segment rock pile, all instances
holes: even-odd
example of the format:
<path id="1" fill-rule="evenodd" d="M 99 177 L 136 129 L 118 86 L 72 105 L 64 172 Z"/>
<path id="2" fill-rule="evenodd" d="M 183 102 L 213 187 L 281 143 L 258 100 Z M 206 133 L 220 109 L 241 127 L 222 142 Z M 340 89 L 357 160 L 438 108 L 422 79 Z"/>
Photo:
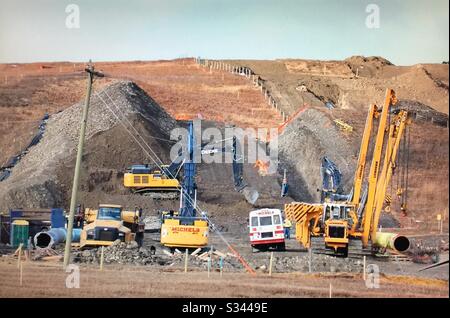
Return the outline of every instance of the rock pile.
<path id="1" fill-rule="evenodd" d="M 171 263 L 170 257 L 155 255 L 155 249 L 151 247 L 138 247 L 137 243 L 134 241 L 127 243 L 121 242 L 120 240 L 116 240 L 112 245 L 104 248 L 104 264 L 112 264 L 110 263 L 118 264 L 143 265 L 157 264 L 155 265 L 166 265 Z M 74 258 L 75 262 L 84 263 L 100 263 L 101 255 L 101 248 L 92 249 L 74 252 Z"/>
<path id="2" fill-rule="evenodd" d="M 322 182 L 320 174 L 320 164 L 322 156 L 327 156 L 337 165 L 341 172 L 343 177 L 344 190 L 349 192 L 348 186 L 354 173 L 354 169 L 356 162 L 357 154 L 351 144 L 342 136 L 342 134 L 329 117 L 321 111 L 311 108 L 304 110 L 301 116 L 288 125 L 279 138 L 278 148 L 280 159 L 280 169 L 286 168 L 289 173 L 290 194 L 294 199 L 309 202 L 314 202 L 320 200 L 320 194 L 316 190 L 321 188 Z"/>
<path id="3" fill-rule="evenodd" d="M 202 253 L 195 255 L 190 254 L 188 258 L 188 268 L 199 268 L 203 270 L 207 270 L 208 266 L 208 260 L 210 255 L 211 267 L 211 271 L 219 271 L 221 266 L 224 271 L 242 270 L 244 268 L 238 259 L 238 258 L 230 254 L 224 254 L 220 252 L 216 251 L 210 254 L 208 250 Z M 171 266 L 184 266 L 185 258 L 185 253 L 174 253 Z M 221 257 L 222 259 L 222 265 L 221 262 Z"/>
<path id="4" fill-rule="evenodd" d="M 311 269 L 312 272 L 327 272 L 338 273 L 336 272 L 357 273 L 362 272 L 363 268 L 363 264 L 361 260 L 349 258 L 341 258 L 332 256 L 317 254 L 313 254 L 312 258 Z M 302 256 L 288 257 L 274 257 L 272 270 L 275 272 L 290 272 L 294 271 L 307 272 L 309 271 L 309 259 L 307 255 Z M 254 268 L 259 271 L 266 272 L 269 270 L 269 259 L 263 263 L 253 264 Z"/>
<path id="5" fill-rule="evenodd" d="M 168 139 L 171 131 L 176 125 L 176 121 L 172 117 L 138 86 L 132 82 L 124 81 L 111 84 L 103 90 L 92 94 L 86 132 L 86 147 L 83 159 L 87 164 L 96 163 L 89 166 L 90 169 L 103 168 L 123 169 L 133 162 L 141 162 L 146 158 L 141 150 L 130 147 L 130 138 L 119 122 L 118 118 L 125 122 L 129 121 L 144 137 L 157 153 L 164 153 L 163 147 L 158 144 L 159 139 L 151 139 L 147 135 L 156 136 L 161 139 Z M 65 191 L 61 185 L 69 181 L 74 171 L 66 164 L 75 158 L 82 112 L 83 101 L 49 117 L 46 129 L 40 142 L 34 146 L 30 150 L 14 168 L 10 177 L 0 183 L 0 209 L 6 209 L 12 207 L 56 207 L 65 205 Z M 120 145 L 117 141 L 119 135 L 126 139 Z M 61 170 L 67 172 L 62 176 L 57 173 Z M 98 147 L 98 139 L 105 148 Z M 113 158 L 115 165 L 110 162 Z M 91 146 L 97 148 L 92 151 Z"/>

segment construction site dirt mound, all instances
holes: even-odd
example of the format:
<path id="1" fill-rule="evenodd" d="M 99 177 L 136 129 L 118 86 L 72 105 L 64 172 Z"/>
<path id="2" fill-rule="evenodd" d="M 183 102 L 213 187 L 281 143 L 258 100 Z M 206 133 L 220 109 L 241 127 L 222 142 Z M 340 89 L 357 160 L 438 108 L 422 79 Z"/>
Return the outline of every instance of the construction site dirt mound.
<path id="1" fill-rule="evenodd" d="M 184 122 L 177 122 L 157 103 L 132 81 L 122 81 L 111 84 L 101 91 L 93 93 L 91 99 L 81 171 L 78 197 L 77 201 L 85 207 L 94 207 L 102 203 L 115 203 L 131 209 L 138 207 L 142 208 L 145 214 L 156 215 L 158 211 L 179 208 L 179 200 L 156 200 L 147 196 L 134 194 L 123 186 L 123 175 L 127 168 L 134 164 L 154 164 L 157 155 L 159 164 L 170 164 L 170 150 L 175 141 L 169 139 L 173 128 L 183 126 Z M 30 149 L 29 153 L 14 168 L 10 177 L 0 184 L 0 209 L 6 210 L 13 207 L 29 208 L 36 207 L 61 207 L 68 208 L 71 194 L 83 101 L 50 117 L 46 130 L 41 141 Z M 198 164 L 197 182 L 199 189 L 198 202 L 200 210 L 206 210 L 210 216 L 219 218 L 220 222 L 234 215 L 236 222 L 244 222 L 250 210 L 255 207 L 246 202 L 234 186 L 232 165 L 227 163 Z M 279 175 L 261 176 L 251 163 L 244 163 L 244 176 L 248 185 L 257 189 L 260 193 L 261 199 L 256 206 L 274 206 L 281 208 L 284 201 L 278 200 L 279 192 Z M 212 127 L 224 128 L 223 124 L 205 121 L 201 129 Z M 225 225 L 231 227 L 232 220 Z"/>
<path id="2" fill-rule="evenodd" d="M 321 197 L 318 191 L 322 186 L 322 182 L 320 172 L 320 164 L 322 156 L 327 156 L 337 164 L 343 175 L 343 179 L 344 185 L 349 185 L 352 179 L 357 157 L 357 151 L 354 144 L 342 134 L 329 117 L 323 112 L 311 108 L 307 110 L 287 127 L 280 137 L 279 144 L 279 152 L 282 169 L 286 168 L 289 173 L 290 194 L 297 200 L 312 202 L 316 202 Z"/>
<path id="3" fill-rule="evenodd" d="M 389 61 L 381 57 L 377 56 L 366 57 L 362 56 L 353 56 L 344 60 L 354 74 L 359 76 L 366 77 L 373 77 L 378 76 L 384 67 L 394 65 Z"/>
<path id="4" fill-rule="evenodd" d="M 142 134 L 150 147 L 164 158 L 168 158 L 168 148 L 163 140 L 168 140 L 170 131 L 175 127 L 176 123 L 163 109 L 142 90 L 132 82 L 117 82 L 92 96 L 86 133 L 86 147 L 83 157 L 83 166 L 89 169 L 83 169 L 81 191 L 89 192 L 99 184 L 103 185 L 108 181 L 111 188 L 120 183 L 118 171 L 123 171 L 128 165 L 149 160 L 144 153 L 126 132 L 121 127 L 119 119 L 131 121 L 136 130 L 132 134 Z M 67 202 L 67 191 L 72 183 L 74 162 L 78 140 L 78 132 L 81 118 L 83 102 L 50 117 L 47 128 L 41 141 L 31 148 L 29 152 L 12 171 L 10 178 L 0 184 L 0 209 L 6 209 L 13 207 L 46 207 L 65 206 Z M 104 186 L 98 190 L 105 190 Z"/>

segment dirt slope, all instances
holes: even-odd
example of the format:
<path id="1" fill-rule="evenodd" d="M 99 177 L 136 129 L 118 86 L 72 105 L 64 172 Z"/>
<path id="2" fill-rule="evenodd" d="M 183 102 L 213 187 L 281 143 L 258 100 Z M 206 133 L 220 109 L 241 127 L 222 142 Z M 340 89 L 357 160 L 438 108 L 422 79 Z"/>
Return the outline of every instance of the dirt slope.
<path id="1" fill-rule="evenodd" d="M 399 100 L 399 106 L 407 109 L 412 113 L 413 122 L 409 127 L 411 133 L 409 148 L 410 153 L 408 207 L 408 218 L 399 213 L 400 205 L 396 192 L 398 184 L 398 173 L 392 179 L 392 186 L 389 192 L 393 199 L 394 214 L 404 226 L 417 226 L 416 221 L 428 224 L 440 213 L 448 215 L 448 80 L 448 65 L 440 64 L 423 64 L 411 66 L 396 66 L 383 58 L 354 56 L 343 61 L 285 60 L 264 61 L 248 60 L 227 60 L 231 64 L 250 68 L 253 74 L 260 77 L 263 83 L 283 111 L 290 115 L 300 112 L 280 137 L 280 150 L 282 165 L 288 168 L 290 178 L 294 186 L 291 190 L 295 200 L 315 201 L 319 198 L 316 189 L 320 188 L 320 157 L 326 155 L 336 162 L 343 173 L 347 191 L 350 190 L 368 107 L 372 102 L 383 106 L 386 88 L 393 88 Z M 353 132 L 347 133 L 339 130 L 334 123 L 334 119 L 340 119 L 353 127 Z M 330 109 L 324 106 L 326 102 L 331 102 L 335 108 Z"/>
<path id="2" fill-rule="evenodd" d="M 141 123 L 136 125 L 136 129 L 147 131 L 149 145 L 156 151 L 165 155 L 166 147 L 161 146 L 160 140 L 149 136 L 168 139 L 169 131 L 175 127 L 175 121 L 137 86 L 130 82 L 119 82 L 112 85 L 92 98 L 86 134 L 87 146 L 84 155 L 84 165 L 88 167 L 88 175 L 92 174 L 92 169 L 119 169 L 134 162 L 142 162 L 145 156 L 122 130 L 118 131 L 119 125 L 118 119 L 106 107 L 100 99 L 107 99 L 109 106 L 116 114 Z M 21 207 L 40 207 L 63 206 L 67 205 L 65 186 L 71 184 L 73 169 L 66 166 L 75 156 L 79 133 L 78 129 L 81 118 L 82 103 L 79 103 L 51 117 L 41 142 L 31 148 L 29 153 L 15 166 L 10 177 L 0 184 L 1 203 L 1 209 L 7 209 L 12 206 Z M 104 178 L 105 170 L 96 172 L 98 178 Z M 83 184 L 81 189 L 89 191 L 90 187 Z M 83 174 L 83 179 L 89 176 Z M 94 177 L 92 182 L 97 181 Z"/>
<path id="3" fill-rule="evenodd" d="M 343 173 L 347 186 L 352 178 L 367 108 L 370 103 L 383 104 L 385 88 L 390 87 L 396 91 L 399 99 L 406 102 L 407 106 L 426 114 L 427 121 L 414 121 L 411 127 L 410 203 L 410 217 L 401 221 L 408 226 L 423 218 L 433 220 L 438 210 L 448 214 L 448 129 L 430 122 L 436 117 L 448 122 L 448 73 L 448 65 L 426 64 L 410 66 L 395 66 L 383 58 L 354 56 L 343 61 L 316 61 L 295 59 L 268 61 L 229 61 L 235 64 L 247 66 L 260 76 L 282 110 L 289 114 L 305 109 L 285 130 L 280 140 L 280 168 L 288 168 L 292 195 L 299 200 L 316 200 L 318 186 L 320 157 L 326 155 L 336 161 Z M 211 70 L 195 65 L 193 58 L 173 61 L 96 63 L 96 67 L 106 73 L 106 78 L 96 81 L 95 88 L 100 90 L 118 78 L 132 79 L 173 117 L 200 117 L 221 123 L 232 123 L 242 127 L 277 127 L 281 121 L 280 115 L 267 105 L 259 90 L 244 78 L 223 71 Z M 0 162 L 4 162 L 24 146 L 37 128 L 37 121 L 46 112 L 54 114 L 83 99 L 85 90 L 84 64 L 62 63 L 0 64 L 0 70 L 6 77 L 0 80 L 0 113 L 4 119 L 0 127 Z M 140 162 L 137 146 L 128 139 L 120 127 L 111 127 L 107 133 L 98 133 L 86 150 L 87 174 L 82 177 L 83 199 L 92 204 L 111 198 L 126 203 L 130 198 L 120 192 L 120 173 L 131 161 Z M 211 205 L 211 210 L 218 208 L 219 214 L 236 213 L 243 215 L 248 206 L 240 206 L 236 209 L 222 202 L 231 202 L 238 196 L 232 191 L 231 170 L 213 166 L 199 167 L 199 177 L 204 180 L 199 186 L 212 192 L 201 194 L 205 200 L 220 203 Z M 280 174 L 261 178 L 247 164 L 246 169 L 247 178 L 264 189 L 267 205 L 283 206 L 278 197 Z M 57 171 L 62 193 L 48 198 L 49 202 L 67 201 L 67 192 L 70 186 L 73 157 L 59 162 Z M 333 119 L 341 119 L 354 127 L 350 134 L 337 130 Z M 126 152 L 129 158 L 108 155 L 108 150 L 121 144 L 116 153 Z M 141 118 L 129 118 L 145 133 Z M 330 110 L 323 105 L 330 101 L 336 107 Z M 146 205 L 145 199 L 132 204 Z M 53 189 L 54 183 L 40 186 Z M 160 156 L 166 156 L 163 144 Z M 225 195 L 222 189 L 231 189 Z M 442 113 L 430 111 L 430 107 Z M 395 195 L 395 184 L 391 192 Z"/>
<path id="4" fill-rule="evenodd" d="M 136 62 L 101 62 L 95 64 L 96 68 L 104 72 L 106 77 L 95 82 L 96 89 L 101 89 L 114 80 L 132 80 L 174 117 L 195 117 L 200 116 L 204 119 L 232 123 L 241 127 L 275 127 L 282 122 L 280 115 L 266 105 L 258 90 L 242 78 L 221 72 L 215 71 L 209 72 L 195 64 L 193 59 L 181 59 L 172 61 Z M 83 99 L 86 91 L 85 64 L 79 63 L 60 62 L 58 63 L 0 64 L 0 115 L 3 120 L 0 126 L 0 165 L 19 152 L 28 142 L 37 128 L 39 119 L 47 112 L 53 114 L 66 108 Z"/>

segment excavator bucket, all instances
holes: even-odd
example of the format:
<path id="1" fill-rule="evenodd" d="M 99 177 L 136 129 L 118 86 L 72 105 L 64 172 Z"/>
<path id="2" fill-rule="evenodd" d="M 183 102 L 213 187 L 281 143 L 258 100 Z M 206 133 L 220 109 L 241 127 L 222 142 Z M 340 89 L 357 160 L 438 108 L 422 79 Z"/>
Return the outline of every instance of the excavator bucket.
<path id="1" fill-rule="evenodd" d="M 254 206 L 259 197 L 259 192 L 253 188 L 246 186 L 241 192 L 248 203 Z"/>

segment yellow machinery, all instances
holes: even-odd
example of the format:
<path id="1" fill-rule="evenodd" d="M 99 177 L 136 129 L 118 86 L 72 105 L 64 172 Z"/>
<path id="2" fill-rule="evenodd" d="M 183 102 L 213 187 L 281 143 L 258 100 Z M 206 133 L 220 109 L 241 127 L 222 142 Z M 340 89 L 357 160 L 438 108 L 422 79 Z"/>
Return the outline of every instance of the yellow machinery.
<path id="1" fill-rule="evenodd" d="M 178 212 L 172 212 L 162 214 L 161 237 L 161 244 L 171 248 L 179 247 L 186 248 L 192 248 L 205 247 L 208 243 L 209 223 L 206 215 L 198 215 L 196 199 L 196 194 L 197 188 L 195 180 L 196 172 L 196 164 L 194 160 L 195 142 L 193 127 L 193 121 L 188 121 L 188 138 L 186 152 L 183 165 L 184 172 L 183 173 L 182 184 L 180 188 L 180 208 Z"/>
<path id="2" fill-rule="evenodd" d="M 141 246 L 143 242 L 144 228 L 144 224 L 141 220 L 140 211 L 124 211 L 121 205 L 101 204 L 98 209 L 86 209 L 84 217 L 85 219 L 85 224 L 82 230 L 80 238 L 80 247 L 99 246 L 108 246 L 118 239 L 124 242 L 130 242 L 134 240 Z"/>
<path id="3" fill-rule="evenodd" d="M 320 204 L 315 204 L 300 202 L 294 202 L 285 205 L 285 212 L 288 218 L 296 222 L 296 238 L 303 246 L 308 248 L 312 247 L 323 251 L 346 256 L 355 249 L 355 252 L 372 251 L 372 243 L 376 241 L 379 218 L 386 195 L 386 191 L 395 167 L 396 157 L 399 149 L 401 138 L 408 120 L 408 114 L 405 110 L 392 111 L 391 106 L 396 103 L 396 98 L 393 90 L 387 89 L 384 106 L 381 110 L 375 105 L 370 106 L 363 135 L 353 188 L 353 194 L 351 200 L 337 201 L 330 200 Z M 378 118 L 379 122 L 367 184 L 366 191 L 362 191 L 366 161 L 374 119 Z M 409 248 L 409 244 L 397 244 L 397 250 Z M 392 117 L 389 123 L 387 117 Z M 388 116 L 391 112 L 393 116 Z M 384 152 L 383 163 L 382 156 Z"/>
<path id="4" fill-rule="evenodd" d="M 178 192 L 180 186 L 180 182 L 176 177 L 178 173 L 180 164 L 178 165 L 162 166 L 161 167 L 164 171 L 160 169 L 152 169 L 147 165 L 132 165 L 124 175 L 124 186 L 130 189 L 135 193 L 146 194 L 156 192 Z"/>
<path id="5" fill-rule="evenodd" d="M 163 223 L 161 227 L 161 244 L 170 247 L 195 248 L 207 246 L 208 242 L 209 225 L 207 219 L 203 219 L 199 218 L 195 219 L 190 223 L 186 223 L 184 218 L 167 216 L 163 218 Z"/>

